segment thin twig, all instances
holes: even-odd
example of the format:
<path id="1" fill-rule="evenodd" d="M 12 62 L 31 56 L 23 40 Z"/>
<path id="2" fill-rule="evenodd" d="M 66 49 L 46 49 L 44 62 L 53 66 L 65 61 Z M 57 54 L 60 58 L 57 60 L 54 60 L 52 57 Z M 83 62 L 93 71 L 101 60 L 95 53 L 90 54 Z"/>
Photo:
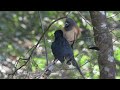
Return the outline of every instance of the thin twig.
<path id="1" fill-rule="evenodd" d="M 89 24 L 90 26 L 99 31 L 98 29 L 88 22 L 84 16 L 82 15 L 80 11 L 79 10 L 79 14 L 85 21 L 85 22 Z M 96 37 L 100 34 L 104 33 L 106 32 L 104 32 L 100 33 L 93 36 Z M 110 32 L 111 32 L 111 31 L 110 30 Z"/>
<path id="2" fill-rule="evenodd" d="M 48 27 L 39 39 L 37 43 L 34 47 L 31 48 L 33 48 L 28 58 L 27 59 L 23 59 L 23 60 L 27 60 L 24 64 L 17 69 L 11 74 L 8 74 L 13 76 L 11 77 L 13 77 L 15 73 L 29 62 L 35 50 L 44 36 L 45 34 L 53 24 L 59 20 L 66 18 L 68 17 L 65 16 L 63 17 L 61 17 L 55 20 L 51 23 L 50 24 Z M 19 60 L 22 59 L 21 57 Z M 30 51 L 29 49 L 28 53 Z"/>
<path id="3" fill-rule="evenodd" d="M 68 15 L 69 15 L 73 12 L 71 11 L 70 10 L 66 16 L 68 17 Z"/>
<path id="4" fill-rule="evenodd" d="M 99 31 L 97 28 L 90 24 L 80 12 L 79 10 L 79 15 L 84 19 L 86 23 L 88 23 L 90 26 Z M 100 35 L 98 34 L 102 34 L 106 32 L 102 32 L 100 33 L 99 33 L 95 35 L 94 34 L 94 38 L 98 36 Z M 99 45 L 103 43 L 101 42 L 103 42 L 105 38 L 99 43 Z M 109 32 L 113 32 L 111 31 L 113 30 L 109 31 Z M 108 27 L 107 26 L 107 28 L 108 28 Z M 109 48 L 109 47 L 108 46 L 108 48 Z"/>
<path id="5" fill-rule="evenodd" d="M 48 65 L 48 57 L 46 44 L 46 38 L 44 34 L 44 44 L 45 50 L 46 62 L 47 67 Z M 40 21 L 43 33 L 44 33 L 44 27 L 42 23 L 42 16 L 39 10 L 38 12 Z"/>
<path id="6" fill-rule="evenodd" d="M 80 66 L 80 68 L 84 66 L 85 65 L 91 61 L 89 59 L 88 61 L 84 63 L 84 64 Z M 77 68 L 67 69 L 62 69 L 62 68 L 59 70 L 73 70 Z"/>
<path id="7" fill-rule="evenodd" d="M 118 15 L 119 13 L 120 15 L 120 12 L 117 13 L 113 16 L 107 17 L 107 19 L 109 19 L 114 17 Z"/>
<path id="8" fill-rule="evenodd" d="M 40 77 L 40 79 L 47 79 L 51 73 L 54 68 L 54 66 L 58 60 L 59 59 L 55 59 L 53 62 L 48 65 L 44 72 Z"/>

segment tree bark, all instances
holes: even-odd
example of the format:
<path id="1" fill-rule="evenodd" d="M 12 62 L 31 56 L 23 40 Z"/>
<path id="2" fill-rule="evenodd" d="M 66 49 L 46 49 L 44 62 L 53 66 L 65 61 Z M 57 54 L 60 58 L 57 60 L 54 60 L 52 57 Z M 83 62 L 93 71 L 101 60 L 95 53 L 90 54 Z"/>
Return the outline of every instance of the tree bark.
<path id="1" fill-rule="evenodd" d="M 98 61 L 100 73 L 100 79 L 115 79 L 116 70 L 116 66 L 115 61 L 113 55 L 113 49 L 112 36 L 109 31 L 108 27 L 107 26 L 107 22 L 106 15 L 105 11 L 90 11 L 90 14 L 93 27 L 94 34 L 94 38 L 96 46 L 100 49 L 98 52 Z"/>

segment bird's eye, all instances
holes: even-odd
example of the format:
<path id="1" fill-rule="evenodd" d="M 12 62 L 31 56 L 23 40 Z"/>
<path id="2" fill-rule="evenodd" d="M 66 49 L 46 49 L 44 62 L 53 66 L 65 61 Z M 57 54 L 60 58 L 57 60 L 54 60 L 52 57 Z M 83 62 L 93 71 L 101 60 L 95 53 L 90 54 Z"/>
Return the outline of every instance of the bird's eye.
<path id="1" fill-rule="evenodd" d="M 65 27 L 68 27 L 69 25 L 70 24 L 66 22 L 65 25 Z"/>

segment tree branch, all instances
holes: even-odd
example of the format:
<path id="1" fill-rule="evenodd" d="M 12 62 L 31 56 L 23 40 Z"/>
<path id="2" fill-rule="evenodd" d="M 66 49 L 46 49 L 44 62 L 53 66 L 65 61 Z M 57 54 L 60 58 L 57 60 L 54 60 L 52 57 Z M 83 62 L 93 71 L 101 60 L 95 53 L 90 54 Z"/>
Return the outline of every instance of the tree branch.
<path id="1" fill-rule="evenodd" d="M 20 58 L 17 60 L 27 60 L 24 64 L 17 69 L 11 74 L 10 74 L 7 76 L 12 75 L 12 78 L 14 76 L 17 71 L 27 64 L 30 60 L 35 50 L 44 36 L 49 29 L 53 24 L 59 20 L 66 18 L 68 17 L 66 16 L 63 17 L 61 17 L 55 20 L 51 23 L 50 24 L 42 35 L 39 39 L 36 45 L 32 47 L 34 49 L 32 49 L 30 54 L 28 58 L 26 59 Z M 30 51 L 30 50 L 29 49 L 29 51 Z"/>

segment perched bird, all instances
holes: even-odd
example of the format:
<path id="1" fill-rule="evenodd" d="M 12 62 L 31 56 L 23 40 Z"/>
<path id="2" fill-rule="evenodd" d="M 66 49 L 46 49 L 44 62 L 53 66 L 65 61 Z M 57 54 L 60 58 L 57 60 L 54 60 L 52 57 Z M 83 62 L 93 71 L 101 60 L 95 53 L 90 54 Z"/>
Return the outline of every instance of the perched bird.
<path id="1" fill-rule="evenodd" d="M 74 20 L 70 18 L 66 18 L 65 25 L 63 31 L 64 36 L 67 40 L 73 49 L 73 45 L 74 43 L 77 39 L 78 38 L 80 37 L 81 33 L 81 32 L 80 28 L 79 28 Z"/>
<path id="2" fill-rule="evenodd" d="M 53 41 L 51 46 L 52 52 L 55 58 L 55 61 L 57 59 L 62 63 L 66 60 L 67 60 L 66 64 L 70 65 L 72 62 L 72 65 L 76 67 L 79 71 L 83 78 L 84 78 L 84 77 L 75 59 L 74 58 L 73 51 L 69 43 L 63 36 L 63 31 L 61 30 L 57 30 L 54 34 L 55 38 L 54 43 Z"/>

